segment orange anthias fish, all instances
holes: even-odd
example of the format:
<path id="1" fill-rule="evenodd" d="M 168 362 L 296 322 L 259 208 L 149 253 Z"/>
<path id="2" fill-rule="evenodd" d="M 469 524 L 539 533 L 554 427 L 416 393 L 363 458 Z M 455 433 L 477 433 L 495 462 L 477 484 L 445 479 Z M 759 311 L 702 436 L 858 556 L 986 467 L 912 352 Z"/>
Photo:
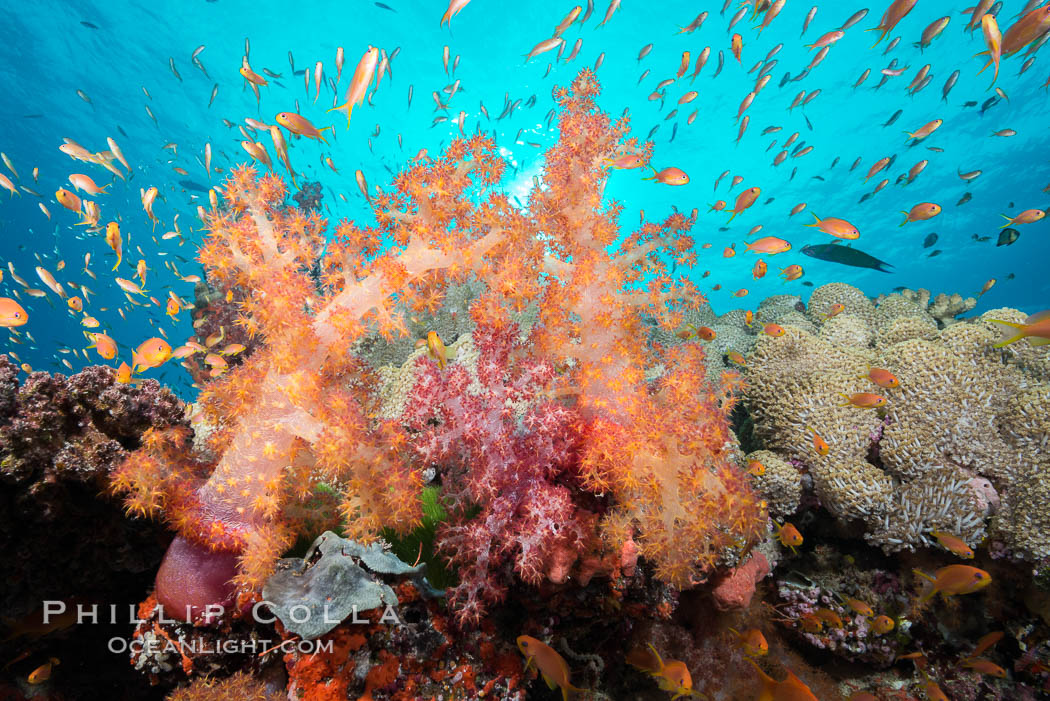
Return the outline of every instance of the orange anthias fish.
<path id="1" fill-rule="evenodd" d="M 940 127 L 943 123 L 943 119 L 935 119 L 914 132 L 909 132 L 905 131 L 904 133 L 908 135 L 910 139 L 914 139 L 917 141 L 921 141 L 930 135 Z"/>
<path id="2" fill-rule="evenodd" d="M 746 245 L 746 249 L 758 253 L 764 253 L 773 255 L 785 252 L 791 250 L 791 244 L 786 240 L 771 236 L 767 236 L 758 239 Z"/>
<path id="3" fill-rule="evenodd" d="M 895 626 L 895 621 L 887 615 L 879 615 L 872 620 L 871 626 L 876 635 L 883 635 L 893 630 Z"/>
<path id="4" fill-rule="evenodd" d="M 654 677 L 662 690 L 673 692 L 672 700 L 687 695 L 693 695 L 691 675 L 684 662 L 670 659 L 665 662 L 653 646 L 648 644 L 649 650 L 635 650 L 628 654 L 627 660 L 631 665 L 648 673 Z"/>
<path id="5" fill-rule="evenodd" d="M 941 210 L 940 205 L 933 203 L 921 203 L 916 205 L 909 211 L 900 211 L 907 216 L 899 226 L 903 227 L 907 223 L 911 222 L 928 220 L 940 214 Z"/>
<path id="6" fill-rule="evenodd" d="M 328 111 L 346 111 L 348 128 L 350 122 L 352 111 L 355 106 L 363 103 L 379 62 L 379 49 L 370 45 L 358 62 L 343 104 L 333 108 Z M 454 0 L 449 7 L 449 11 L 460 0 Z M 459 9 L 467 3 L 462 2 Z"/>
<path id="7" fill-rule="evenodd" d="M 24 325 L 28 320 L 28 315 L 24 308 L 15 300 L 7 297 L 0 297 L 0 327 L 12 328 Z"/>
<path id="8" fill-rule="evenodd" d="M 734 207 L 731 211 L 732 215 L 727 223 L 731 222 L 737 216 L 752 206 L 757 200 L 761 193 L 760 187 L 752 187 L 742 192 L 736 199 Z"/>
<path id="9" fill-rule="evenodd" d="M 275 120 L 291 132 L 309 138 L 319 139 L 327 144 L 327 142 L 324 138 L 323 131 L 327 129 L 334 129 L 334 126 L 329 126 L 318 129 L 310 122 L 300 115 L 290 112 L 282 112 L 275 115 Z"/>
<path id="10" fill-rule="evenodd" d="M 758 701 L 819 701 L 807 685 L 803 682 L 791 671 L 787 669 L 787 677 L 784 681 L 778 682 L 764 672 L 753 659 L 749 659 L 759 676 L 762 686 Z"/>
<path id="11" fill-rule="evenodd" d="M 92 343 L 88 348 L 95 348 L 101 357 L 108 360 L 113 359 L 117 354 L 117 347 L 115 341 L 109 336 L 100 332 L 87 333 Z"/>
<path id="12" fill-rule="evenodd" d="M 786 330 L 780 325 L 773 323 L 766 323 L 763 328 L 762 331 L 765 335 L 773 337 L 779 337 L 786 334 Z"/>
<path id="13" fill-rule="evenodd" d="M 784 283 L 801 278 L 803 275 L 803 269 L 801 265 L 793 264 L 781 269 L 781 274 L 784 278 Z"/>
<path id="14" fill-rule="evenodd" d="M 534 664 L 549 688 L 560 687 L 564 701 L 568 701 L 570 691 L 584 691 L 571 685 L 569 668 L 563 657 L 552 648 L 539 640 L 530 636 L 523 635 L 518 637 L 516 641 L 519 649 L 526 659 L 526 669 Z"/>
<path id="15" fill-rule="evenodd" d="M 831 305 L 828 312 L 824 316 L 826 321 L 836 316 L 844 311 L 845 305 L 841 303 L 836 303 Z"/>
<path id="16" fill-rule="evenodd" d="M 1006 215 L 1000 215 L 1008 221 L 1002 228 L 1024 224 L 1030 224 L 1042 220 L 1046 215 L 1045 210 L 1035 209 L 1029 209 L 1022 212 L 1012 218 Z"/>
<path id="17" fill-rule="evenodd" d="M 858 408 L 876 408 L 885 406 L 887 402 L 886 398 L 878 394 L 861 392 L 850 395 L 843 393 L 839 393 L 846 401 L 839 406 L 852 406 Z"/>
<path id="18" fill-rule="evenodd" d="M 852 598 L 845 598 L 844 603 L 855 612 L 867 618 L 873 618 L 875 614 L 873 609 L 866 602 Z"/>
<path id="19" fill-rule="evenodd" d="M 973 593 L 982 589 L 991 583 L 991 577 L 989 573 L 981 569 L 966 565 L 950 565 L 938 570 L 932 577 L 916 569 L 912 572 L 934 583 L 930 591 L 920 598 L 921 602 L 928 601 L 939 593 L 944 597 Z"/>
<path id="20" fill-rule="evenodd" d="M 48 662 L 34 669 L 28 676 L 27 681 L 32 685 L 40 684 L 48 680 L 51 676 L 53 667 L 59 665 L 59 658 L 51 657 Z"/>
<path id="21" fill-rule="evenodd" d="M 76 213 L 80 213 L 82 209 L 82 203 L 80 198 L 73 193 L 63 188 L 59 188 L 55 194 L 56 200 L 65 208 Z"/>
<path id="22" fill-rule="evenodd" d="M 878 27 L 866 31 L 881 31 L 880 36 L 873 46 L 877 46 L 888 33 L 913 9 L 918 0 L 894 0 L 881 18 Z"/>
<path id="23" fill-rule="evenodd" d="M 117 260 L 112 270 L 117 270 L 121 263 L 122 257 L 122 239 L 118 223 L 114 221 L 107 223 L 105 238 L 106 242 L 116 254 Z"/>
<path id="24" fill-rule="evenodd" d="M 759 259 L 755 264 L 752 271 L 753 279 L 760 279 L 766 275 L 767 269 L 767 265 L 764 260 Z"/>
<path id="25" fill-rule="evenodd" d="M 988 320 L 993 322 L 1016 330 L 1011 336 L 1009 331 L 1004 330 L 1004 339 L 993 345 L 994 348 L 1001 348 L 1026 338 L 1031 338 L 1030 345 L 1039 346 L 1050 344 L 1050 309 L 1030 316 L 1023 323 L 1019 323 L 993 319 Z"/>
<path id="26" fill-rule="evenodd" d="M 163 338 L 153 337 L 141 343 L 134 352 L 132 358 L 134 368 L 136 372 L 160 366 L 170 358 L 172 353 L 172 348 Z"/>
<path id="27" fill-rule="evenodd" d="M 1009 56 L 1018 52 L 1030 43 L 1039 39 L 1050 27 L 1050 5 L 1045 5 L 1030 11 L 1007 30 L 1002 39 L 1002 55 Z"/>
<path id="28" fill-rule="evenodd" d="M 732 628 L 728 629 L 736 636 L 741 647 L 745 654 L 750 657 L 760 657 L 768 654 L 768 643 L 761 631 L 756 628 L 749 629 L 743 632 L 739 632 Z"/>
<path id="29" fill-rule="evenodd" d="M 133 372 L 131 367 L 126 362 L 122 362 L 120 366 L 117 368 L 115 378 L 118 383 L 125 384 L 131 384 Z"/>
<path id="30" fill-rule="evenodd" d="M 976 671 L 981 674 L 1003 679 L 1007 676 L 1005 669 L 987 659 L 979 658 L 969 658 L 961 662 L 962 666 Z"/>
<path id="31" fill-rule="evenodd" d="M 819 455 L 824 456 L 828 455 L 830 451 L 830 447 L 826 441 L 811 427 L 806 427 L 812 434 L 812 441 L 814 449 Z"/>
<path id="32" fill-rule="evenodd" d="M 940 545 L 954 554 L 964 559 L 973 559 L 974 555 L 973 551 L 967 543 L 957 536 L 941 531 L 931 531 L 930 535 L 934 536 Z"/>
<path id="33" fill-rule="evenodd" d="M 455 17 L 471 0 L 450 0 L 448 7 L 442 17 L 439 26 L 443 26 L 447 22 L 451 28 L 451 19 Z"/>
<path id="34" fill-rule="evenodd" d="M 981 637 L 976 644 L 975 649 L 966 658 L 975 658 L 995 645 L 1004 637 L 1004 631 L 994 631 Z"/>
<path id="35" fill-rule="evenodd" d="M 989 61 L 978 73 L 979 76 L 989 66 L 994 64 L 994 72 L 992 86 L 996 82 L 998 75 L 1002 53 L 1002 42 L 1003 38 L 997 23 L 995 16 L 989 13 L 984 15 L 981 20 L 983 37 L 988 48 L 986 52 L 977 55 L 986 54 L 990 56 Z"/>
<path id="36" fill-rule="evenodd" d="M 608 167 L 616 169 L 632 169 L 644 166 L 646 163 L 643 155 L 638 153 L 628 153 L 607 161 Z"/>
<path id="37" fill-rule="evenodd" d="M 738 33 L 735 33 L 731 39 L 731 50 L 734 56 L 738 61 L 738 63 L 742 63 L 741 55 L 743 46 L 742 36 Z"/>
<path id="38" fill-rule="evenodd" d="M 867 374 L 860 377 L 867 378 L 880 387 L 887 388 L 895 388 L 900 386 L 898 378 L 892 373 L 887 370 L 878 368 L 871 368 Z"/>
<path id="39" fill-rule="evenodd" d="M 816 220 L 815 223 L 806 226 L 819 228 L 823 232 L 838 238 L 847 239 L 857 239 L 859 236 L 859 231 L 850 223 L 843 219 L 831 217 L 821 219 L 815 214 L 811 212 Z"/>
<path id="40" fill-rule="evenodd" d="M 791 549 L 793 553 L 797 553 L 796 548 L 802 545 L 803 541 L 803 537 L 796 527 L 789 522 L 785 522 L 782 526 L 774 521 L 776 528 L 776 536 L 782 545 Z"/>
<path id="41" fill-rule="evenodd" d="M 433 331 L 429 331 L 425 340 L 421 339 L 417 342 L 417 347 L 426 346 L 428 354 L 431 358 L 438 362 L 439 368 L 444 369 L 447 363 L 447 350 L 442 340 L 437 332 Z"/>
<path id="42" fill-rule="evenodd" d="M 689 183 L 689 176 L 683 171 L 676 167 L 669 167 L 659 171 L 651 167 L 655 175 L 642 180 L 654 180 L 661 183 L 673 186 L 681 186 Z"/>

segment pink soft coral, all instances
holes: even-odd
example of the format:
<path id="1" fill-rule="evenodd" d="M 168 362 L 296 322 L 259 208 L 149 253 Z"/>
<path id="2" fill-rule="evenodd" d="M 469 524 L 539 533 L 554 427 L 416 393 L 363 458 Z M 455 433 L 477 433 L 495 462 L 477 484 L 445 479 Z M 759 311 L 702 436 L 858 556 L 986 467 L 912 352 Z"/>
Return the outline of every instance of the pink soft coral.
<path id="1" fill-rule="evenodd" d="M 551 364 L 527 356 L 525 347 L 517 343 L 517 326 L 510 324 L 499 328 L 483 325 L 474 330 L 473 341 L 478 352 L 476 379 L 463 364 L 453 364 L 443 370 L 425 356 L 417 360 L 421 367 L 402 420 L 410 432 L 417 432 L 410 443 L 421 460 L 441 467 L 442 491 L 453 517 L 438 533 L 439 546 L 458 567 L 460 582 L 450 593 L 460 622 L 477 622 L 487 605 L 503 598 L 506 584 L 498 574 L 508 562 L 523 581 L 537 585 L 552 570 L 565 570 L 585 548 L 588 536 L 594 532 L 594 516 L 574 505 L 574 495 L 579 490 L 569 469 L 576 453 L 575 412 L 543 396 L 555 373 Z"/>

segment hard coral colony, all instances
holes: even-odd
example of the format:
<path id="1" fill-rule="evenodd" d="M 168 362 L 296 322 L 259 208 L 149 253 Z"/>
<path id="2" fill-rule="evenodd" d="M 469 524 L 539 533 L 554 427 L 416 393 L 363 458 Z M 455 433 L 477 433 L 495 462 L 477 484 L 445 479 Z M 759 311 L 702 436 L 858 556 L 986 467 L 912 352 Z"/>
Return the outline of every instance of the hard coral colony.
<path id="1" fill-rule="evenodd" d="M 225 185 L 225 207 L 209 212 L 210 235 L 199 256 L 218 288 L 247 290 L 239 325 L 265 342 L 243 364 L 208 384 L 201 393 L 199 427 L 211 431 L 198 452 L 181 431 L 153 432 L 114 475 L 114 488 L 126 494 L 129 511 L 166 517 L 179 533 L 157 580 L 160 603 L 193 613 L 232 594 L 220 586 L 236 555 L 236 584 L 243 590 L 259 589 L 294 536 L 317 526 L 298 507 L 323 485 L 340 490 L 339 513 L 345 533 L 362 541 L 374 539 L 382 527 L 405 533 L 418 523 L 424 469 L 436 466 L 454 516 L 439 532 L 439 545 L 461 569 L 451 599 L 460 623 L 475 623 L 506 591 L 504 568 L 509 563 L 524 582 L 564 581 L 573 570 L 609 571 L 633 551 L 652 563 L 659 578 L 681 588 L 700 581 L 719 563 L 730 564 L 759 533 L 763 508 L 727 447 L 735 374 L 709 385 L 700 345 L 643 347 L 643 313 L 669 329 L 680 323 L 682 307 L 701 303 L 692 285 L 672 278 L 660 253 L 688 263 L 692 220 L 678 214 L 627 236 L 613 255 L 606 250 L 619 236 L 619 204 L 603 202 L 606 161 L 638 148 L 624 121 L 614 123 L 593 104 L 600 87 L 585 69 L 568 88 L 559 89 L 561 141 L 548 151 L 542 187 L 533 191 L 527 210 L 517 210 L 495 190 L 504 169 L 490 141 L 480 136 L 455 142 L 441 158 L 418 163 L 395 179 L 393 191 L 373 199 L 377 228 L 339 223 L 321 261 L 318 287 L 306 273 L 320 253 L 324 220 L 283 206 L 282 180 L 242 167 Z M 462 364 L 443 370 L 427 359 L 400 419 L 376 419 L 375 375 L 351 350 L 368 332 L 391 338 L 406 331 L 406 316 L 436 311 L 449 285 L 479 279 L 486 286 L 470 307 L 478 356 L 475 378 Z M 191 587 L 179 574 L 190 562 L 197 571 L 217 570 Z M 666 370 L 653 384 L 646 381 L 646 369 L 658 365 Z M 515 320 L 532 315 L 530 328 L 517 332 Z M 380 251 L 384 237 L 395 245 Z"/>

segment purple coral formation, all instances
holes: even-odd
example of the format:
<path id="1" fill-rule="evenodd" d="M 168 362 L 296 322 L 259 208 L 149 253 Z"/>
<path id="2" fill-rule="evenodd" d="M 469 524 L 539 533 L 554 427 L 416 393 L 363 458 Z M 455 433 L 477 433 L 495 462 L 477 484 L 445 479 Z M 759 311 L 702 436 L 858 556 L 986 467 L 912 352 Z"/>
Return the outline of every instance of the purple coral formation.
<path id="1" fill-rule="evenodd" d="M 72 376 L 34 371 L 19 388 L 16 367 L 5 357 L 0 357 L 0 486 L 4 507 L 0 512 L 0 555 L 8 573 L 0 600 L 0 616 L 19 617 L 39 606 L 40 599 L 63 599 L 71 595 L 110 591 L 125 573 L 146 573 L 158 564 L 165 542 L 164 530 L 148 523 L 126 520 L 118 500 L 103 497 L 109 473 L 137 443 L 144 430 L 182 424 L 183 409 L 178 399 L 154 380 L 145 380 L 138 387 L 116 383 L 112 368 L 91 366 Z M 75 583 L 71 581 L 68 572 L 77 572 Z"/>

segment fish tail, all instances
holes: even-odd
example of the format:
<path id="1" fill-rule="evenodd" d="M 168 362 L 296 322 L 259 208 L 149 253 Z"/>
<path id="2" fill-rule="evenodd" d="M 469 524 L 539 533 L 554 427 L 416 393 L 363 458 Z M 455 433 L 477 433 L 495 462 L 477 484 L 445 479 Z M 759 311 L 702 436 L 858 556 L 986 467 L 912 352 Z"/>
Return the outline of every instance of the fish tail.
<path id="1" fill-rule="evenodd" d="M 905 215 L 905 219 L 899 226 L 899 227 L 903 227 L 907 222 L 908 224 L 909 217 L 909 213 L 906 211 L 901 210 L 903 211 L 900 212 Z"/>
<path id="2" fill-rule="evenodd" d="M 935 579 L 929 575 L 916 568 L 912 570 L 914 574 L 923 578 L 931 582 L 935 582 Z"/>
<path id="3" fill-rule="evenodd" d="M 1026 337 L 1023 324 L 995 319 L 989 319 L 989 321 L 1018 330 L 1018 332 L 1011 335 L 1010 331 L 1006 329 L 1002 329 L 1003 337 L 999 342 L 993 344 L 993 348 L 1001 348 L 1021 340 Z"/>
<path id="4" fill-rule="evenodd" d="M 906 130 L 903 130 L 903 134 L 904 133 L 909 136 L 910 139 L 912 139 L 916 138 L 913 133 Z"/>
<path id="5" fill-rule="evenodd" d="M 327 145 L 329 145 L 327 141 L 324 137 L 323 132 L 328 129 L 334 130 L 334 125 L 329 125 L 318 130 L 318 138 Z"/>
<path id="6" fill-rule="evenodd" d="M 993 62 L 990 58 L 989 60 L 985 65 L 977 74 L 978 75 L 979 75 L 984 72 L 987 68 L 993 64 Z M 984 53 L 988 53 L 986 52 L 981 52 Z M 978 54 L 976 55 L 980 55 L 982 54 Z"/>
<path id="7" fill-rule="evenodd" d="M 811 214 L 815 219 L 815 223 L 807 225 L 806 226 L 810 227 L 819 226 L 821 222 L 821 220 L 815 213 L 811 212 Z"/>
<path id="8" fill-rule="evenodd" d="M 739 212 L 738 212 L 734 210 L 730 210 L 732 211 L 732 215 L 728 221 L 727 220 L 727 224 L 731 223 L 735 217 Z"/>
<path id="9" fill-rule="evenodd" d="M 1002 226 L 1001 229 L 1009 227 L 1013 222 L 1012 218 L 1006 215 L 1001 215 L 1003 218 L 1007 220 L 1007 223 Z"/>

